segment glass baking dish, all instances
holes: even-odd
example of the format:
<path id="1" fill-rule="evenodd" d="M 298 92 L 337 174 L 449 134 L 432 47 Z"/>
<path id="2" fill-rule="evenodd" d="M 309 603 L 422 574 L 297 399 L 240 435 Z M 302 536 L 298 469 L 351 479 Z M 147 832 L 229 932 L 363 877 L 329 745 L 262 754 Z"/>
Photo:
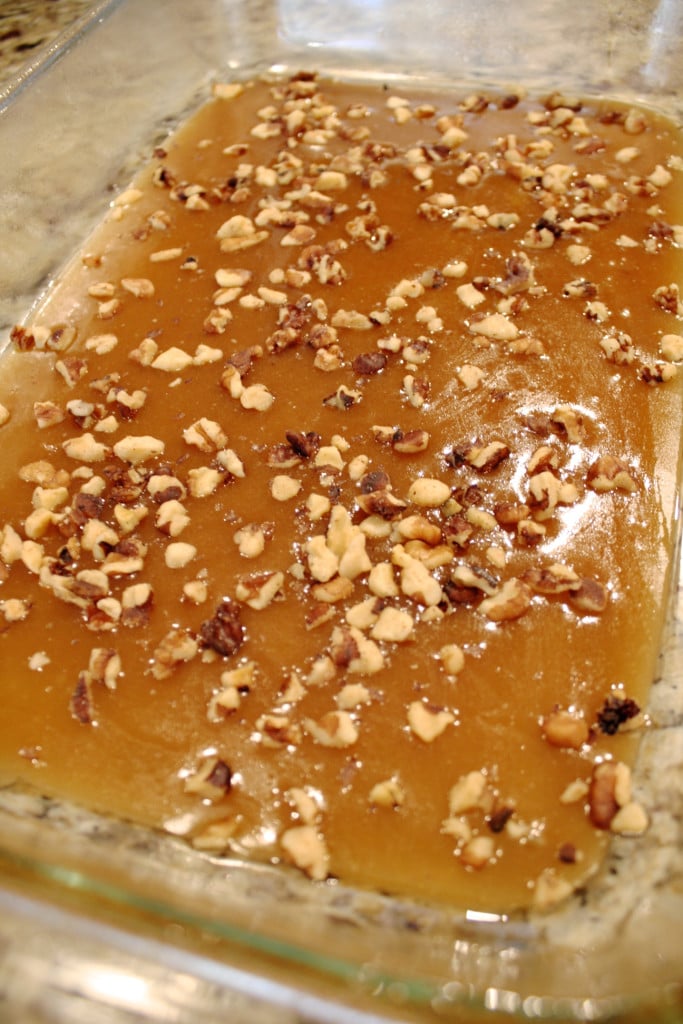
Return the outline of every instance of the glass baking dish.
<path id="1" fill-rule="evenodd" d="M 635 845 L 617 837 L 599 880 L 555 915 L 510 918 L 448 910 L 329 884 L 313 884 L 280 868 L 203 855 L 171 837 L 96 816 L 9 784 L 0 789 L 0 988 L 15 1020 L 30 1019 L 27 991 L 52 993 L 41 1002 L 45 1020 L 67 1020 L 77 993 L 95 1022 L 98 1005 L 116 1020 L 143 1013 L 153 1020 L 217 1019 L 229 1009 L 234 1020 L 291 1020 L 295 1006 L 306 1019 L 339 1020 L 506 1017 L 578 1020 L 683 1020 L 683 858 L 680 839 L 683 820 L 683 608 L 673 575 L 669 620 L 649 712 L 653 725 L 642 742 L 637 775 L 639 790 L 659 825 Z M 35 302 L 156 143 L 201 100 L 213 79 L 246 78 L 262 71 L 312 68 L 353 79 L 424 85 L 527 86 L 532 92 L 550 88 L 646 103 L 680 123 L 683 110 L 683 66 L 679 58 L 683 9 L 669 0 L 570 6 L 543 0 L 524 0 L 514 5 L 430 0 L 419 9 L 405 0 L 339 0 L 334 4 L 296 0 L 154 0 L 101 2 L 25 73 L 0 91 L 0 240 L 0 331 L 3 335 Z"/>

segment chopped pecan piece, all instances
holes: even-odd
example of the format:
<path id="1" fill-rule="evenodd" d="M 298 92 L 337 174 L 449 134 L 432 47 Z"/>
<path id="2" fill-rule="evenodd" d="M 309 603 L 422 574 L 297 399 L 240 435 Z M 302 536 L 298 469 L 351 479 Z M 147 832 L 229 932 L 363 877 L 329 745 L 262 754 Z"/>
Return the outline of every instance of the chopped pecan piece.
<path id="1" fill-rule="evenodd" d="M 369 515 L 377 515 L 383 519 L 390 520 L 397 518 L 407 507 L 407 503 L 396 497 L 387 489 L 383 489 L 361 494 L 358 499 L 358 503 L 361 509 Z"/>
<path id="2" fill-rule="evenodd" d="M 298 825 L 285 830 L 282 835 L 280 841 L 283 852 L 288 860 L 314 880 L 321 881 L 326 878 L 329 872 L 329 854 L 324 840 L 314 825 Z"/>
<path id="3" fill-rule="evenodd" d="M 186 792 L 196 794 L 207 800 L 215 801 L 230 793 L 232 786 L 233 773 L 229 765 L 221 757 L 213 756 L 206 758 L 201 766 L 185 778 L 184 787 Z"/>
<path id="4" fill-rule="evenodd" d="M 314 432 L 309 432 L 305 433 L 301 432 L 287 431 L 286 436 L 287 442 L 294 453 L 299 457 L 304 459 L 308 459 L 314 456 L 319 450 L 321 439 L 320 435 Z"/>
<path id="5" fill-rule="evenodd" d="M 597 719 L 600 731 L 608 735 L 613 735 L 618 732 L 621 725 L 636 717 L 641 712 L 638 704 L 630 698 L 623 698 L 616 696 L 609 696 L 605 701 L 602 709 L 598 712 Z"/>
<path id="6" fill-rule="evenodd" d="M 506 621 L 518 618 L 524 614 L 530 608 L 532 597 L 531 589 L 520 579 L 513 577 L 505 582 L 497 593 L 484 599 L 479 606 L 480 611 L 490 620 L 498 622 Z"/>
<path id="7" fill-rule="evenodd" d="M 430 437 L 429 433 L 423 429 L 415 429 L 404 432 L 397 431 L 392 441 L 392 447 L 395 452 L 403 454 L 417 454 L 427 450 L 429 445 Z"/>
<path id="8" fill-rule="evenodd" d="M 259 734 L 260 741 L 264 746 L 274 749 L 286 746 L 297 746 L 301 739 L 301 729 L 298 723 L 292 722 L 290 715 L 267 713 L 258 717 L 256 724 L 256 728 Z"/>
<path id="9" fill-rule="evenodd" d="M 491 472 L 510 455 L 510 449 L 504 442 L 494 441 L 487 444 L 468 444 L 454 447 L 450 454 L 446 456 L 446 462 L 455 467 L 465 462 L 482 473 L 487 473 Z"/>
<path id="10" fill-rule="evenodd" d="M 155 678 L 160 680 L 168 678 L 178 666 L 192 660 L 198 652 L 198 646 L 196 640 L 188 633 L 179 629 L 171 629 L 162 639 L 154 652 L 154 660 L 152 668 L 152 673 Z"/>
<path id="11" fill-rule="evenodd" d="M 379 350 L 358 355 L 354 358 L 352 366 L 355 373 L 360 376 L 372 376 L 382 371 L 386 366 L 388 359 L 387 354 Z"/>
<path id="12" fill-rule="evenodd" d="M 281 598 L 284 581 L 284 573 L 271 571 L 251 574 L 252 575 L 240 577 L 237 583 L 235 592 L 238 599 L 255 610 L 263 610 L 275 600 Z"/>
<path id="13" fill-rule="evenodd" d="M 245 629 L 241 622 L 239 606 L 229 599 L 224 599 L 217 608 L 214 617 L 202 623 L 200 633 L 204 646 L 213 649 L 223 656 L 229 656 L 235 653 L 243 644 L 245 637 Z"/>
<path id="14" fill-rule="evenodd" d="M 454 720 L 454 716 L 450 711 L 440 708 L 434 708 L 420 701 L 414 701 L 409 705 L 407 718 L 411 732 L 425 743 L 432 743 Z"/>
<path id="15" fill-rule="evenodd" d="M 609 591 L 604 584 L 594 579 L 586 577 L 581 579 L 578 587 L 570 592 L 569 599 L 572 606 L 578 611 L 591 615 L 600 614 L 606 609 L 609 597 Z"/>
<path id="16" fill-rule="evenodd" d="M 653 294 L 653 298 L 656 305 L 663 310 L 674 315 L 680 316 L 683 309 L 683 304 L 680 299 L 680 293 L 679 286 L 675 283 L 658 287 Z"/>
<path id="17" fill-rule="evenodd" d="M 579 749 L 587 742 L 589 735 L 589 729 L 587 723 L 582 715 L 572 711 L 557 708 L 543 719 L 542 726 L 543 735 L 551 745 L 561 748 Z"/>
<path id="18" fill-rule="evenodd" d="M 550 595 L 578 590 L 582 584 L 578 575 L 571 568 L 558 563 L 554 564 L 544 569 L 533 568 L 524 572 L 522 578 L 532 589 L 536 593 Z"/>
<path id="19" fill-rule="evenodd" d="M 601 829 L 609 829 L 611 822 L 620 807 L 616 796 L 618 767 L 617 763 L 606 761 L 595 766 L 589 788 L 589 816 L 592 824 Z"/>
<path id="20" fill-rule="evenodd" d="M 527 255 L 523 253 L 513 253 L 506 262 L 506 274 L 505 278 L 493 284 L 494 289 L 504 295 L 516 294 L 529 288 L 533 283 L 533 266 Z"/>
<path id="21" fill-rule="evenodd" d="M 588 470 L 586 479 L 589 486 L 594 490 L 600 492 L 612 490 L 619 490 L 631 493 L 637 489 L 637 484 L 632 472 L 626 462 L 615 456 L 607 454 L 600 457 L 592 463 Z"/>
<path id="22" fill-rule="evenodd" d="M 319 721 L 307 718 L 304 723 L 307 732 L 315 742 L 325 747 L 338 748 L 344 748 L 354 745 L 359 735 L 358 728 L 351 715 L 348 711 L 337 710 L 326 713 Z"/>
<path id="23" fill-rule="evenodd" d="M 93 724 L 94 718 L 94 712 L 91 689 L 91 679 L 89 671 L 83 671 L 79 673 L 77 682 L 71 697 L 70 705 L 72 716 L 83 724 Z"/>
<path id="24" fill-rule="evenodd" d="M 487 823 L 490 830 L 495 833 L 499 833 L 503 831 L 507 823 L 514 813 L 514 808 L 510 806 L 504 805 L 495 809 L 487 818 Z"/>

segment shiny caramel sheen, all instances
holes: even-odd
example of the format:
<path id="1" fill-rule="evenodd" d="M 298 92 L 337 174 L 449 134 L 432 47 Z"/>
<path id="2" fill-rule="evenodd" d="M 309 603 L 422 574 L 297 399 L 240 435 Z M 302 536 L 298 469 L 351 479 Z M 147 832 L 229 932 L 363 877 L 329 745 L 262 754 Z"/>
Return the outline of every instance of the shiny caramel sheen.
<path id="1" fill-rule="evenodd" d="M 120 420 L 112 434 L 87 428 L 109 447 L 130 433 L 162 439 L 166 448 L 135 467 L 148 514 L 132 535 L 148 545 L 143 568 L 131 577 L 110 577 L 111 597 L 137 581 L 152 584 L 154 602 L 143 624 L 103 627 L 102 617 L 60 599 L 16 558 L 1 573 L 0 602 L 28 601 L 26 618 L 0 622 L 1 774 L 103 812 L 186 835 L 201 847 L 208 822 L 228 823 L 220 852 L 287 861 L 283 832 L 306 823 L 290 792 L 304 789 L 317 807 L 309 821 L 330 857 L 323 871 L 349 884 L 495 912 L 532 903 L 539 876 L 581 884 L 599 866 L 610 831 L 593 827 L 585 797 L 568 804 L 559 797 L 577 779 L 589 783 L 596 759 L 633 762 L 638 730 L 604 734 L 597 721 L 606 699 L 619 693 L 643 706 L 656 672 L 675 535 L 681 404 L 677 380 L 658 381 L 661 338 L 680 329 L 679 309 L 665 309 L 652 296 L 681 276 L 675 224 L 680 215 L 680 142 L 673 127 L 653 114 L 625 130 L 626 110 L 611 103 L 447 95 L 303 79 L 292 84 L 252 82 L 236 98 L 214 97 L 157 152 L 135 184 L 142 194 L 116 206 L 26 326 L 75 326 L 77 339 L 64 351 L 37 350 L 24 336 L 4 360 L 0 397 L 10 414 L 1 436 L 0 525 L 22 536 L 36 483 L 18 478 L 20 468 L 41 459 L 72 475 L 80 466 L 61 446 L 83 429 L 68 412 L 60 424 L 37 428 L 35 401 L 100 403 Z M 462 544 L 444 539 L 451 560 L 431 571 L 443 586 L 458 564 L 487 570 L 495 586 L 558 562 L 608 589 L 607 607 L 597 615 L 576 609 L 569 596 L 534 594 L 524 615 L 498 623 L 480 611 L 481 594 L 462 604 L 444 594 L 436 612 L 401 592 L 387 603 L 411 613 L 416 625 L 405 642 L 379 642 L 385 666 L 368 677 L 339 664 L 331 680 L 313 686 L 306 678 L 350 608 L 371 596 L 363 572 L 323 624 L 307 629 L 316 601 L 304 546 L 311 536 L 326 533 L 329 515 L 312 522 L 305 503 L 312 491 L 347 509 L 354 525 L 363 523 L 362 478 L 350 479 L 349 463 L 367 455 L 367 473 L 383 470 L 406 510 L 439 526 L 472 508 L 486 513 Z M 267 199 L 312 189 L 328 167 L 346 169 L 346 188 L 328 189 L 318 207 L 291 198 L 289 210 L 305 210 L 314 245 L 347 242 L 336 255 L 347 276 L 342 283 L 284 284 L 274 269 L 296 266 L 305 246 L 280 244 L 294 223 L 266 224 L 267 239 L 236 252 L 221 252 L 217 230 L 235 214 L 256 220 Z M 220 424 L 245 469 L 204 497 L 181 497 L 190 522 L 176 538 L 161 532 L 145 482 L 152 471 L 188 481 L 189 469 L 215 465 L 216 452 L 200 452 L 182 433 L 202 417 Z M 577 488 L 574 502 L 528 513 L 546 532 L 535 544 L 492 519 L 503 504 L 528 503 L 530 458 L 544 444 L 556 454 L 555 476 Z M 463 844 L 445 829 L 451 788 L 469 772 L 484 772 L 488 796 L 461 816 L 475 835 L 493 838 L 493 854 L 482 867 L 467 865 Z M 239 304 L 262 287 L 287 293 L 287 304 L 322 299 L 291 345 L 269 352 L 280 306 Z M 349 682 L 366 686 L 366 701 L 349 710 L 358 737 L 347 746 L 323 746 L 307 726 L 337 708 L 335 698 Z M 74 713 L 73 693 L 95 647 L 116 650 L 123 668 L 114 688 L 92 684 L 89 722 Z M 167 373 L 129 357 L 145 338 L 192 353 L 202 344 L 223 350 L 219 360 Z M 339 327 L 340 367 L 320 370 L 308 333 L 341 309 L 371 315 L 366 330 Z M 226 598 L 239 607 L 246 640 L 235 654 L 223 656 L 202 643 L 202 627 Z M 275 400 L 268 410 L 245 409 L 221 382 L 229 357 L 259 345 L 243 384 L 263 384 Z M 318 434 L 320 446 L 337 445 L 344 466 L 328 470 L 301 456 L 283 470 L 271 463 L 288 435 Z M 207 328 L 221 267 L 251 271 L 222 334 Z M 255 664 L 253 684 L 230 713 L 207 715 L 224 673 L 249 661 Z M 354 361 L 391 336 L 426 339 L 424 363 L 390 351 L 380 372 L 364 373 Z M 157 645 L 171 629 L 198 640 L 198 655 L 158 679 L 153 670 Z M 271 570 L 284 573 L 282 594 L 260 611 L 236 598 L 239 578 Z M 186 790 L 185 781 L 214 755 L 231 770 L 232 785 L 212 800 Z M 542 723 L 559 707 L 588 725 L 579 749 L 550 744 Z M 477 335 L 473 329 L 507 297 L 519 300 L 502 314 L 531 348 Z M 635 489 L 595 490 L 588 471 L 606 453 L 626 465 Z M 421 476 L 447 482 L 452 496 L 447 512 L 408 503 L 409 488 Z M 129 419 L 92 384 L 116 373 L 119 387 L 147 392 L 143 407 Z M 441 734 L 426 742 L 409 726 L 408 709 L 414 701 L 452 716 Z M 477 227 L 454 227 L 453 206 L 432 219 L 419 206 L 439 193 L 449 194 L 480 219 Z M 488 472 L 471 466 L 462 452 L 491 441 L 503 441 L 510 454 Z M 426 451 L 402 454 L 373 428 L 428 432 Z M 83 528 L 64 518 L 36 539 L 52 558 Z M 520 252 L 533 266 L 533 289 L 496 290 Z M 245 558 L 233 537 L 246 524 L 266 524 L 263 554 Z M 630 335 L 636 355 L 630 364 L 611 361 L 599 341 L 619 332 Z M 404 279 L 422 279 L 422 292 L 380 318 L 392 290 Z M 87 289 L 109 281 L 121 305 L 111 320 L 98 317 L 99 302 Z M 194 544 L 197 555 L 183 568 L 167 568 L 163 553 L 175 541 Z M 369 800 L 373 785 L 397 779 L 403 797 L 390 807 Z M 77 356 L 87 360 L 86 374 L 70 388 L 54 363 Z M 301 482 L 296 497 L 277 502 L 269 489 L 277 473 Z M 552 418 L 559 406 L 578 413 L 582 436 L 573 440 Z M 291 734 L 264 740 L 263 714 L 286 715 Z M 462 671 L 449 676 L 438 654 L 449 643 L 465 652 Z M 371 562 L 390 561 L 397 537 L 367 540 Z M 88 337 L 115 333 L 117 347 L 101 355 L 83 347 Z M 138 298 L 120 285 L 122 278 L 152 280 L 155 294 Z M 410 403 L 406 374 L 429 382 L 423 405 Z M 467 133 L 451 150 L 443 143 L 443 115 Z M 94 474 L 128 465 L 110 454 L 89 466 Z M 367 237 L 353 237 L 349 221 L 374 214 Z M 206 601 L 191 601 L 182 588 L 197 579 L 206 585 Z M 190 209 L 184 186 L 199 184 L 206 208 Z M 483 300 L 470 309 L 456 291 L 472 282 Z M 466 365 L 482 368 L 481 381 L 469 389 L 458 374 Z M 552 165 L 570 166 L 569 192 L 554 184 Z M 597 286 L 593 297 L 565 292 L 578 279 Z M 554 238 L 546 249 L 528 241 L 550 223 Z M 64 573 L 98 565 L 83 549 Z M 70 476 L 65 512 L 87 479 Z M 331 399 L 342 385 L 355 395 L 347 409 Z M 293 672 L 302 685 L 291 701 L 282 697 Z M 474 184 L 456 181 L 472 165 L 484 172 Z M 626 201 L 603 217 L 605 201 L 617 191 Z M 117 528 L 107 488 L 101 518 Z M 587 315 L 590 301 L 604 303 L 605 320 Z M 181 255 L 152 262 L 149 254 L 176 248 Z M 586 246 L 585 261 L 572 263 L 570 246 Z M 252 133 L 256 124 L 275 126 L 270 138 Z M 461 262 L 461 277 L 433 273 Z M 254 170 L 277 165 L 279 182 Z M 516 169 L 508 154 L 528 148 Z M 354 146 L 363 170 L 347 165 Z M 487 216 L 517 214 L 499 226 Z"/>

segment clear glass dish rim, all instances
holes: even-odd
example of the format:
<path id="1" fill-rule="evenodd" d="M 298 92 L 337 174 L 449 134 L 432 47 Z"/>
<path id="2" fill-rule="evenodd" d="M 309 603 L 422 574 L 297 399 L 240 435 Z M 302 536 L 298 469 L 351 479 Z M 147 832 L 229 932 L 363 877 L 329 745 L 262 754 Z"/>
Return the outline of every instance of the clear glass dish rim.
<path id="1" fill-rule="evenodd" d="M 37 829 L 14 846 L 11 842 L 6 844 L 2 834 L 11 818 L 2 807 L 0 811 L 0 862 L 54 884 L 57 888 L 76 889 L 95 900 L 103 898 L 114 904 L 137 912 L 152 913 L 160 922 L 183 921 L 200 930 L 208 931 L 248 950 L 277 957 L 295 966 L 310 968 L 345 982 L 356 982 L 362 965 L 347 958 L 327 955 L 293 940 L 285 942 L 263 930 L 254 931 L 224 919 L 215 920 L 208 916 L 181 909 L 173 901 L 147 897 L 124 884 L 124 877 L 118 885 L 98 877 L 97 871 L 89 872 L 49 861 L 38 854 L 36 841 L 43 835 L 43 826 L 33 822 Z M 637 998 L 599 998 L 593 1005 L 583 997 L 565 998 L 537 996 L 541 1001 L 532 1008 L 524 1006 L 524 1001 L 502 990 L 494 997 L 493 990 L 477 992 L 456 986 L 450 1008 L 477 1011 L 491 1009 L 491 1000 L 498 1001 L 499 1007 L 516 1016 L 548 1020 L 568 1016 L 575 1020 L 593 1019 L 619 1012 L 638 1012 L 642 1001 L 647 1002 L 655 993 L 643 991 Z M 2 114 L 20 94 L 41 78 L 76 45 L 88 37 L 117 10 L 126 4 L 127 0 L 98 0 L 71 26 L 64 30 L 21 70 L 0 87 L 0 128 Z M 443 998 L 445 979 L 387 974 L 372 976 L 375 982 L 385 987 L 398 984 L 404 987 L 409 1002 L 417 1006 L 431 1006 L 435 999 Z M 270 66 L 267 60 L 261 70 L 266 71 Z M 248 872 L 253 869 L 247 863 L 243 868 Z M 58 835 L 50 829 L 47 835 Z"/>

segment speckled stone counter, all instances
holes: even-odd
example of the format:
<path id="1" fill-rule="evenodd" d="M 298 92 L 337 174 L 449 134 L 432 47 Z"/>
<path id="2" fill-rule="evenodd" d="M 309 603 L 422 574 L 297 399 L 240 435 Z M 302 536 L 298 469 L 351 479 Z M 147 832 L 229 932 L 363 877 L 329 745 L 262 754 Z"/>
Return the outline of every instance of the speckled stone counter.
<path id="1" fill-rule="evenodd" d="M 0 3 L 0 85 L 10 79 L 26 62 L 34 57 L 64 29 L 70 25 L 91 6 L 91 0 L 8 0 Z"/>

